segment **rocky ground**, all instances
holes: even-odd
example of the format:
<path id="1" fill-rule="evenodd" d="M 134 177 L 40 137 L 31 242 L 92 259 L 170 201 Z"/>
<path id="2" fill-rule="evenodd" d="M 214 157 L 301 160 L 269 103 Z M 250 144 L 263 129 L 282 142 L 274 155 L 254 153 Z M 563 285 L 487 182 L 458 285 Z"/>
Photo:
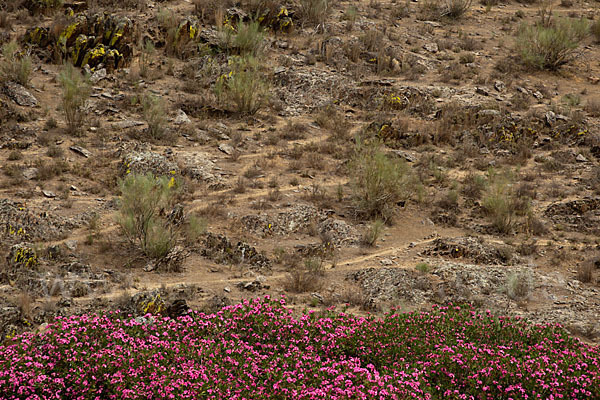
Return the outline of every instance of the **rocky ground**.
<path id="1" fill-rule="evenodd" d="M 600 283 L 597 258 L 600 215 L 600 98 L 595 94 L 600 77 L 595 4 L 580 1 L 471 3 L 460 17 L 443 16 L 436 1 L 329 1 L 329 8 L 313 17 L 306 1 L 100 0 L 54 2 L 49 0 L 0 1 L 0 45 L 17 44 L 0 57 L 3 66 L 11 66 L 28 56 L 33 65 L 29 79 L 18 83 L 9 67 L 0 69 L 0 249 L 4 260 L 0 270 L 0 335 L 4 339 L 24 330 L 35 329 L 59 315 L 120 309 L 139 315 L 157 311 L 174 317 L 190 306 L 210 311 L 247 297 L 284 294 L 295 308 L 349 307 L 356 314 L 427 308 L 433 303 L 463 302 L 540 322 L 559 322 L 584 341 L 600 342 Z M 130 174 L 148 173 L 175 179 L 181 183 L 176 205 L 163 216 L 177 226 L 189 226 L 190 217 L 202 222 L 198 234 L 182 233 L 166 257 L 151 258 L 124 235 L 114 216 L 120 208 L 118 182 Z M 374 219 L 357 212 L 356 179 L 352 161 L 360 140 L 379 140 L 388 158 L 400 161 L 411 175 L 406 198 L 394 203 L 386 222 L 373 237 Z M 537 24 L 550 9 L 556 22 L 562 17 L 589 21 L 591 31 L 576 47 L 569 62 L 552 71 L 527 68 L 516 49 L 520 26 Z M 257 94 L 256 106 L 244 109 L 233 99 L 219 97 L 218 85 L 245 71 L 234 70 L 234 56 L 246 52 L 248 44 L 226 40 L 226 30 L 258 14 L 265 37 L 251 48 L 259 58 L 260 84 L 245 91 Z M 88 74 L 89 93 L 79 110 L 85 118 L 72 127 L 68 123 L 61 73 L 67 60 Z M 510 204 L 504 215 L 491 213 L 493 199 Z M 160 107 L 145 106 L 148 96 L 160 100 Z"/>

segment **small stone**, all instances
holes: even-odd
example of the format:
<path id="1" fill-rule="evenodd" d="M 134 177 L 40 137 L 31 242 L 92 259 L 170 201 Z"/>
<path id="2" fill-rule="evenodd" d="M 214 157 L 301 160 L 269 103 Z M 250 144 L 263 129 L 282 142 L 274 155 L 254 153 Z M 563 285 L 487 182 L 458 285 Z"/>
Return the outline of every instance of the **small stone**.
<path id="1" fill-rule="evenodd" d="M 112 124 L 112 127 L 116 129 L 126 129 L 138 126 L 140 126 L 144 125 L 144 122 L 140 121 L 132 120 L 123 120 L 125 121 L 120 121 Z"/>
<path id="2" fill-rule="evenodd" d="M 234 149 L 231 145 L 223 143 L 218 146 L 218 149 L 222 152 L 228 155 L 230 155 L 234 153 Z"/>
<path id="3" fill-rule="evenodd" d="M 75 251 L 77 247 L 78 242 L 76 241 L 78 240 L 68 240 L 64 242 L 64 243 L 68 250 Z"/>
<path id="4" fill-rule="evenodd" d="M 544 98 L 543 94 L 541 92 L 537 91 L 535 91 L 534 93 L 533 91 L 533 95 L 536 99 L 540 100 Z"/>
<path id="5" fill-rule="evenodd" d="M 38 169 L 34 167 L 30 167 L 32 168 L 26 168 L 22 173 L 24 178 L 28 180 L 31 180 L 37 177 L 38 175 Z"/>
<path id="6" fill-rule="evenodd" d="M 484 109 L 486 110 L 481 110 L 477 113 L 479 117 L 480 116 L 491 116 L 493 117 L 500 116 L 500 112 L 498 110 L 490 109 Z"/>
<path id="7" fill-rule="evenodd" d="M 439 23 L 434 21 L 423 21 L 424 24 L 429 25 L 435 28 L 439 28 L 443 26 Z M 414 2 L 416 2 L 415 0 Z"/>
<path id="8" fill-rule="evenodd" d="M 489 96 L 489 91 L 485 88 L 481 87 L 477 87 L 476 89 L 476 93 L 485 96 Z"/>
<path id="9" fill-rule="evenodd" d="M 554 124 L 556 121 L 556 115 L 553 111 L 549 111 L 545 113 L 545 120 L 546 124 L 550 126 Z"/>
<path id="10" fill-rule="evenodd" d="M 56 194 L 54 192 L 45 190 L 42 190 L 42 193 L 45 197 L 50 198 L 55 198 L 56 196 Z"/>
<path id="11" fill-rule="evenodd" d="M 433 53 L 437 53 L 439 50 L 437 43 L 428 43 L 424 45 L 423 44 L 423 48 L 428 51 Z"/>
<path id="12" fill-rule="evenodd" d="M 70 146 L 69 149 L 78 154 L 86 158 L 89 158 L 92 154 L 90 151 L 80 146 Z"/>
<path id="13" fill-rule="evenodd" d="M 317 299 L 321 302 L 325 301 L 324 300 L 323 296 L 321 294 L 314 292 L 315 293 L 311 293 L 311 296 L 316 299 Z"/>
<path id="14" fill-rule="evenodd" d="M 504 82 L 500 81 L 495 81 L 494 86 L 495 89 L 499 92 L 503 92 L 505 90 L 505 86 Z"/>
<path id="15" fill-rule="evenodd" d="M 179 109 L 177 112 L 177 115 L 174 121 L 174 124 L 179 125 L 185 124 L 189 124 L 192 122 L 185 112 L 183 110 Z"/>
<path id="16" fill-rule="evenodd" d="M 144 266 L 143 270 L 146 272 L 151 272 L 155 270 L 157 266 L 155 261 L 151 261 L 147 263 L 146 266 Z"/>
<path id="17" fill-rule="evenodd" d="M 229 287 L 225 287 L 223 290 L 227 293 L 230 293 L 231 292 L 231 288 Z"/>
<path id="18" fill-rule="evenodd" d="M 579 162 L 588 162 L 588 159 L 584 156 L 582 154 L 578 154 L 576 158 L 576 161 Z"/>
<path id="19" fill-rule="evenodd" d="M 406 160 L 407 162 L 412 163 L 416 161 L 416 158 L 412 155 L 405 151 L 399 150 L 391 150 L 392 153 Z"/>
<path id="20" fill-rule="evenodd" d="M 34 107 L 38 105 L 38 101 L 26 88 L 19 84 L 14 82 L 7 82 L 5 86 L 6 92 L 9 97 L 19 105 L 22 106 Z"/>
<path id="21" fill-rule="evenodd" d="M 94 85 L 103 79 L 105 79 L 107 76 L 107 72 L 105 68 L 100 68 L 102 69 L 97 70 L 91 75 L 90 80 Z"/>

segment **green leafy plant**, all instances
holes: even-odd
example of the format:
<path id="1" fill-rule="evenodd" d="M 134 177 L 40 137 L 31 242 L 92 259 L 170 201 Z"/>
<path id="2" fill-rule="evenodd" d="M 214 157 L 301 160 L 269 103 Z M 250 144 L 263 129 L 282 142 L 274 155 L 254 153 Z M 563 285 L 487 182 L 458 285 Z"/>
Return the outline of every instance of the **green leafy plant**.
<path id="1" fill-rule="evenodd" d="M 221 28 L 220 32 L 221 42 L 220 46 L 225 49 L 230 53 L 241 55 L 250 55 L 255 56 L 261 53 L 264 48 L 264 34 L 259 22 L 257 21 L 252 21 L 247 23 L 240 21 L 234 29 L 231 25 L 227 25 Z"/>
<path id="2" fill-rule="evenodd" d="M 85 120 L 85 115 L 84 106 L 91 93 L 91 87 L 87 77 L 83 76 L 72 64 L 67 63 L 59 75 L 59 81 L 62 88 L 62 108 L 67 126 L 68 131 L 73 134 L 82 133 L 82 127 Z"/>

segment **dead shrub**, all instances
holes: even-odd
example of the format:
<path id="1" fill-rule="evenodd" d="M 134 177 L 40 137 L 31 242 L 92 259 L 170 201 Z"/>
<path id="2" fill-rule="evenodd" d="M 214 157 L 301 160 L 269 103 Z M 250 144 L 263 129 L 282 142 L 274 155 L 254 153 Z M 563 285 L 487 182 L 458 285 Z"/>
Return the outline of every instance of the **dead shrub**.
<path id="1" fill-rule="evenodd" d="M 593 262 L 589 261 L 587 261 L 577 266 L 577 279 L 581 282 L 586 283 L 590 283 L 593 281 L 594 275 L 595 266 Z"/>
<path id="2" fill-rule="evenodd" d="M 321 259 L 313 258 L 304 260 L 304 265 L 300 267 L 296 266 L 289 274 L 284 284 L 284 288 L 289 292 L 300 293 L 316 291 L 320 289 L 322 285 L 322 277 L 324 274 L 324 267 Z"/>

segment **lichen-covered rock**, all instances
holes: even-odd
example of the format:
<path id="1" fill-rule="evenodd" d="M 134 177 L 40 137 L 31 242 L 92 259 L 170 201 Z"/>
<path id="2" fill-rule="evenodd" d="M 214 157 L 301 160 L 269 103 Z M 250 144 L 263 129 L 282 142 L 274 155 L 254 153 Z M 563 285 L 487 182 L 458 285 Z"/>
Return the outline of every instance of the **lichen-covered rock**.
<path id="1" fill-rule="evenodd" d="M 204 248 L 201 253 L 204 257 L 209 258 L 218 263 L 222 264 L 243 265 L 247 265 L 250 270 L 263 273 L 270 272 L 271 268 L 271 262 L 264 254 L 260 253 L 253 247 L 241 241 L 234 245 L 229 240 L 226 236 L 223 235 L 208 233 L 204 241 Z"/>
<path id="2" fill-rule="evenodd" d="M 149 151 L 136 151 L 129 153 L 124 157 L 121 167 L 122 175 L 127 175 L 131 173 L 143 174 L 150 173 L 156 176 L 172 176 L 180 173 L 178 165 L 174 162 L 159 154 Z"/>
<path id="3" fill-rule="evenodd" d="M 250 15 L 246 12 L 236 7 L 231 8 L 227 10 L 226 18 L 223 24 L 232 26 L 241 21 L 248 21 L 253 19 L 259 23 L 263 27 L 274 31 L 289 32 L 293 27 L 293 11 L 289 10 L 283 6 L 278 7 L 261 7 L 258 13 Z"/>
<path id="4" fill-rule="evenodd" d="M 18 273 L 23 270 L 36 270 L 38 266 L 39 262 L 37 254 L 30 244 L 20 243 L 12 246 L 6 259 L 8 269 L 10 273 Z"/>
<path id="5" fill-rule="evenodd" d="M 0 239 L 5 243 L 19 243 L 24 241 L 51 240 L 61 237 L 71 229 L 77 225 L 68 220 L 58 217 L 46 212 L 38 212 L 31 209 L 25 203 L 17 202 L 7 199 L 0 199 Z"/>
<path id="6" fill-rule="evenodd" d="M 125 66 L 130 62 L 133 52 L 133 37 L 135 29 L 134 23 L 127 17 L 103 13 L 87 14 L 79 14 L 72 17 L 61 29 L 42 27 L 35 27 L 27 30 L 21 41 L 49 51 L 45 57 L 53 56 L 58 59 L 70 59 L 75 66 L 81 67 L 88 65 L 93 70 L 100 64 L 105 65 L 108 72 Z"/>
<path id="7" fill-rule="evenodd" d="M 160 314 L 166 310 L 166 306 L 165 301 L 163 296 L 159 290 L 154 290 L 150 292 L 141 292 L 134 295 L 131 300 L 135 315 Z"/>
<path id="8" fill-rule="evenodd" d="M 211 183 L 216 183 L 221 181 L 221 176 L 220 169 L 210 158 L 210 154 L 199 152 L 193 152 L 195 153 L 185 155 L 180 157 L 184 174 L 195 180 Z"/>
<path id="9" fill-rule="evenodd" d="M 21 106 L 34 107 L 38 105 L 38 101 L 26 88 L 19 84 L 14 82 L 7 82 L 4 87 L 6 94 L 16 103 Z"/>
<path id="10" fill-rule="evenodd" d="M 517 260 L 514 255 L 514 251 L 507 245 L 490 244 L 485 242 L 482 238 L 465 236 L 467 237 L 441 238 L 436 239 L 420 254 L 426 256 L 437 256 L 452 259 L 469 259 L 481 264 L 496 265 L 511 265 Z"/>
<path id="11" fill-rule="evenodd" d="M 35 45 L 42 48 L 45 48 L 51 45 L 52 39 L 50 35 L 49 28 L 45 27 L 36 27 L 32 28 L 28 28 L 23 38 L 23 42 Z"/>
<path id="12" fill-rule="evenodd" d="M 200 24 L 196 17 L 189 16 L 179 23 L 174 39 L 174 46 L 179 52 L 187 43 L 196 39 L 200 30 Z"/>
<path id="13" fill-rule="evenodd" d="M 189 255 L 189 251 L 187 251 L 184 247 L 180 246 L 176 246 L 168 252 L 165 256 L 157 260 L 153 260 L 143 269 L 147 272 L 153 271 L 166 272 L 182 272 L 183 267 L 183 263 Z"/>

